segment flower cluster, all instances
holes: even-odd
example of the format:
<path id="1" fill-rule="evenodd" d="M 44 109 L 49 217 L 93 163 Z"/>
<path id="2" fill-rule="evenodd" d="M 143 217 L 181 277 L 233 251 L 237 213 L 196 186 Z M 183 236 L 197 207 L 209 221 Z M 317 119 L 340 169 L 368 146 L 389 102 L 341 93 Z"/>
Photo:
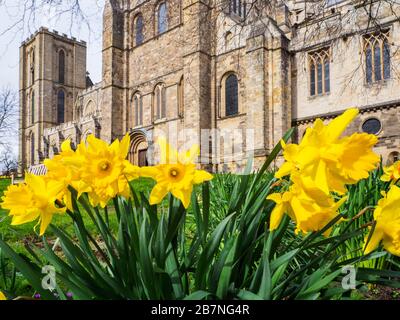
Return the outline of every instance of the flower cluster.
<path id="1" fill-rule="evenodd" d="M 27 173 L 25 177 L 25 183 L 8 187 L 2 199 L 2 207 L 9 210 L 13 225 L 18 225 L 38 220 L 40 225 L 40 235 L 44 234 L 54 215 L 58 213 L 64 213 L 68 209 L 73 211 L 71 197 L 70 186 L 77 190 L 79 196 L 87 192 L 90 201 L 93 206 L 105 207 L 110 200 L 118 195 L 129 197 L 129 181 L 139 177 L 139 168 L 132 165 L 126 159 L 129 150 L 130 138 L 127 134 L 121 141 L 117 140 L 110 145 L 92 135 L 87 138 L 87 145 L 82 142 L 74 152 L 71 147 L 70 141 L 66 141 L 62 144 L 61 153 L 52 159 L 47 159 L 44 163 L 47 168 L 47 174 L 43 176 L 37 176 Z"/>
<path id="2" fill-rule="evenodd" d="M 129 151 L 130 138 L 127 134 L 121 141 L 116 140 L 110 145 L 92 135 L 87 138 L 87 144 L 83 143 L 79 144 L 76 150 L 72 150 L 70 141 L 65 141 L 61 147 L 61 153 L 52 159 L 46 159 L 44 163 L 47 168 L 47 174 L 43 176 L 37 176 L 27 173 L 23 184 L 9 186 L 2 199 L 2 208 L 9 210 L 13 225 L 18 225 L 38 220 L 40 227 L 40 235 L 44 234 L 54 215 L 58 213 L 65 213 L 67 209 L 73 211 L 71 187 L 78 192 L 78 198 L 86 193 L 92 206 L 106 207 L 110 200 L 117 196 L 130 197 L 130 189 L 129 182 L 140 177 L 150 177 L 157 181 L 156 185 L 150 195 L 150 204 L 158 204 L 170 192 L 177 198 L 181 200 L 185 208 L 189 207 L 193 185 L 201 183 L 212 179 L 212 175 L 203 170 L 196 170 L 196 166 L 193 162 L 200 152 L 198 146 L 194 146 L 189 151 L 178 154 L 177 150 L 168 145 L 164 138 L 160 138 L 158 142 L 160 146 L 163 161 L 159 166 L 139 168 L 133 165 L 126 159 Z"/>
<path id="3" fill-rule="evenodd" d="M 350 109 L 332 121 L 326 126 L 320 118 L 316 120 L 313 127 L 308 128 L 300 144 L 286 144 L 282 141 L 283 154 L 286 161 L 274 176 L 279 179 L 290 175 L 292 184 L 284 194 L 272 194 L 268 198 L 277 204 L 271 214 L 270 230 L 274 230 L 279 227 L 282 217 L 286 212 L 296 223 L 297 227 L 296 231 L 305 233 L 320 230 L 330 222 L 337 214 L 337 210 L 346 199 L 346 185 L 355 184 L 360 180 L 368 177 L 370 171 L 376 168 L 380 158 L 373 152 L 372 148 L 378 141 L 376 136 L 364 133 L 356 133 L 350 136 L 341 137 L 346 128 L 358 114 L 358 109 Z M 340 200 L 336 201 L 332 193 L 341 196 Z"/>

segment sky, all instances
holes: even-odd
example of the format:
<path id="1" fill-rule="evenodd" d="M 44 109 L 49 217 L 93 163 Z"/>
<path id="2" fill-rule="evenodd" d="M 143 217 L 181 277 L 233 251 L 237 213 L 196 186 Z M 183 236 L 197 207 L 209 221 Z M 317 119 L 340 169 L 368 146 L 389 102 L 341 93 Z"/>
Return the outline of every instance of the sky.
<path id="1" fill-rule="evenodd" d="M 102 25 L 102 13 L 104 4 L 104 0 L 81 0 L 82 10 L 86 15 L 84 20 L 78 17 L 71 17 L 70 12 L 65 12 L 64 8 L 60 8 L 57 11 L 46 6 L 44 6 L 37 11 L 35 16 L 29 15 L 29 11 L 23 19 L 24 6 L 25 0 L 6 0 L 0 2 L 0 90 L 5 87 L 10 87 L 17 92 L 19 88 L 19 48 L 21 43 L 42 26 L 49 28 L 51 30 L 57 30 L 60 34 L 64 33 L 68 35 L 87 42 L 87 68 L 94 83 L 101 81 L 101 75 Z M 16 133 L 8 138 L 12 143 L 14 152 L 17 153 L 18 147 L 18 138 Z M 63 0 L 66 7 L 75 0 Z"/>

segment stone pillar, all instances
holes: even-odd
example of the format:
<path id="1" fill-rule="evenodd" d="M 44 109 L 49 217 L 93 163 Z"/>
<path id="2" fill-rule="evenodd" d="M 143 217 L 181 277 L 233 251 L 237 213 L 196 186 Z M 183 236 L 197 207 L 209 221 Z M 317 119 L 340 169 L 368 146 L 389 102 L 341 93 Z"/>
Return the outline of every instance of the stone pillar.
<path id="1" fill-rule="evenodd" d="M 266 70 L 268 52 L 266 50 L 264 43 L 264 34 L 257 34 L 247 39 L 246 48 L 246 56 L 245 60 L 246 68 L 246 94 L 247 116 L 247 129 L 251 129 L 254 130 L 254 137 L 247 137 L 250 139 L 254 138 L 253 145 L 254 150 L 247 150 L 249 154 L 253 153 L 255 158 L 255 164 L 258 168 L 263 161 L 268 152 L 268 146 L 267 133 L 270 129 L 268 125 L 267 103 L 267 86 L 268 82 Z"/>

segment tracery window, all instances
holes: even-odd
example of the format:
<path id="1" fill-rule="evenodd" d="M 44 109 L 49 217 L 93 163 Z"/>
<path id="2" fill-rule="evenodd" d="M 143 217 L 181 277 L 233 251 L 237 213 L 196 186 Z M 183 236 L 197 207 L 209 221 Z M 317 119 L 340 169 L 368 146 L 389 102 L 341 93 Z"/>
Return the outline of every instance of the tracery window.
<path id="1" fill-rule="evenodd" d="M 364 47 L 365 61 L 366 81 L 368 84 L 379 81 L 389 79 L 390 77 L 390 63 L 391 63 L 389 39 L 389 31 L 385 32 L 382 32 L 371 34 L 364 36 Z"/>
<path id="2" fill-rule="evenodd" d="M 325 94 L 330 92 L 330 63 L 331 57 L 329 48 L 325 48 L 308 54 L 309 61 L 309 68 L 310 90 L 310 95 L 312 96 Z"/>
<path id="3" fill-rule="evenodd" d="M 166 118 L 166 97 L 164 85 L 160 84 L 156 86 L 154 93 L 154 110 L 155 114 L 154 115 L 156 120 Z"/>

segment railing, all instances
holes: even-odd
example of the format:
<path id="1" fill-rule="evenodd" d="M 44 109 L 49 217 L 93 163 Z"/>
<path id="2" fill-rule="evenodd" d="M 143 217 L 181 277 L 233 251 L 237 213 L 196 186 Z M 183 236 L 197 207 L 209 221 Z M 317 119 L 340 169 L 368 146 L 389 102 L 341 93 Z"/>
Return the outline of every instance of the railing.
<path id="1" fill-rule="evenodd" d="M 40 165 L 37 165 L 29 167 L 28 172 L 29 173 L 39 176 L 43 176 L 46 175 L 47 171 L 47 167 L 43 164 L 38 164 Z"/>

